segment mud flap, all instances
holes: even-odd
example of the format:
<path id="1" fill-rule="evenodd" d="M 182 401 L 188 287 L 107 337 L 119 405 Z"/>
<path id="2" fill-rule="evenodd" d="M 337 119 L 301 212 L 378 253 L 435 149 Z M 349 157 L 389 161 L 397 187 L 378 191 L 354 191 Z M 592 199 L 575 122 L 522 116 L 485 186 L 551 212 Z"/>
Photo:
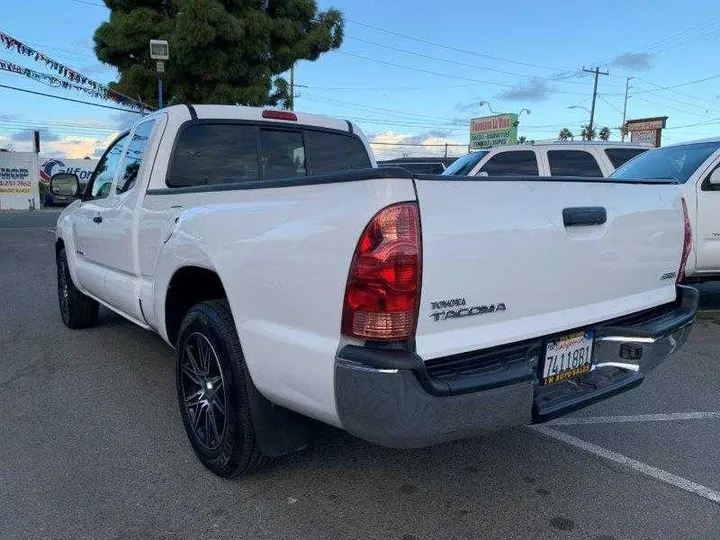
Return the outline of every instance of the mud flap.
<path id="1" fill-rule="evenodd" d="M 309 434 L 308 419 L 301 415 L 273 403 L 263 396 L 255 386 L 246 367 L 246 387 L 257 443 L 262 453 L 268 457 L 279 457 L 306 448 L 309 441 Z"/>

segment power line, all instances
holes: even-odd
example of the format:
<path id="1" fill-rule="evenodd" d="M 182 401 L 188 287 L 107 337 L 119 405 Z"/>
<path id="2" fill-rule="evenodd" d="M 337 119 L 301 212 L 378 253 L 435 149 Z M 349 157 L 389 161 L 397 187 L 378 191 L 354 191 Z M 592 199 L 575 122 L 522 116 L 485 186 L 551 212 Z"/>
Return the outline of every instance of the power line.
<path id="1" fill-rule="evenodd" d="M 600 94 L 598 94 L 598 98 L 614 109 L 619 113 L 622 114 L 622 111 L 608 100 L 602 95 Z"/>
<path id="2" fill-rule="evenodd" d="M 670 90 L 676 88 L 697 84 L 711 80 L 715 79 L 720 78 L 720 74 L 716 74 L 714 75 L 686 82 L 673 85 L 663 86 L 655 85 L 658 87 L 657 90 L 642 90 L 634 92 L 631 96 L 638 94 L 646 93 L 650 93 L 661 90 Z M 650 83 L 648 84 L 655 84 L 648 81 L 644 81 Z"/>
<path id="3" fill-rule="evenodd" d="M 381 142 L 377 142 L 369 141 L 369 144 L 374 145 L 394 146 L 413 147 L 466 147 L 469 145 L 465 144 L 447 143 L 448 144 L 440 143 L 399 143 Z"/>
<path id="4" fill-rule="evenodd" d="M 476 87 L 476 84 L 467 84 L 432 86 L 425 86 L 421 87 L 417 86 L 391 87 L 338 87 L 322 86 L 302 85 L 296 84 L 296 88 L 302 88 L 322 90 L 343 91 L 391 91 L 395 92 L 408 91 L 417 92 L 431 90 L 439 90 L 465 88 L 472 87 Z"/>
<path id="5" fill-rule="evenodd" d="M 336 99 L 328 96 L 313 95 L 305 96 L 305 97 L 311 100 L 322 102 L 328 102 L 335 103 L 353 108 L 374 112 L 378 112 L 396 115 L 415 117 L 425 121 L 430 120 L 450 123 L 452 120 L 445 118 L 404 111 L 366 105 Z"/>
<path id="6" fill-rule="evenodd" d="M 584 82 L 576 81 L 572 81 L 555 77 L 546 77 L 506 71 L 488 67 L 479 66 L 426 54 L 399 47 L 384 44 L 362 38 L 352 36 L 348 36 L 349 39 L 373 45 L 379 47 L 433 60 L 478 70 L 485 71 L 526 78 L 539 79 L 560 83 L 569 84 L 584 85 Z"/>
<path id="7" fill-rule="evenodd" d="M 0 84 L 0 88 L 4 88 L 28 93 L 45 97 L 48 97 L 62 100 L 72 102 L 104 108 L 111 109 L 143 115 L 145 114 L 140 111 L 107 105 L 99 104 L 86 101 L 69 98 L 30 90 L 11 86 L 2 84 Z"/>
<path id="8" fill-rule="evenodd" d="M 693 116 L 703 117 L 704 115 L 696 112 L 692 112 L 675 107 L 671 105 L 664 104 L 652 101 L 642 97 L 634 96 L 634 99 L 642 101 L 649 104 L 676 111 L 681 113 L 686 114 Z"/>
<path id="9" fill-rule="evenodd" d="M 107 9 L 108 9 L 106 5 L 102 4 L 97 4 L 97 3 L 86 0 L 71 0 L 74 2 L 80 4 L 84 4 L 102 8 Z"/>
<path id="10" fill-rule="evenodd" d="M 709 103 L 710 104 L 714 104 L 717 98 L 713 100 L 708 100 L 672 89 L 663 89 L 663 87 L 657 84 L 640 77 L 634 77 L 638 80 L 655 87 L 655 89 L 646 91 L 649 93 L 653 93 L 660 97 L 664 97 L 656 93 L 665 90 L 668 92 L 701 102 Z M 697 105 L 693 105 L 679 101 L 674 98 L 664 98 L 667 99 L 673 99 L 677 102 L 692 106 L 701 107 Z"/>
<path id="11" fill-rule="evenodd" d="M 435 42 L 425 39 L 416 37 L 386 29 L 370 24 L 351 19 L 348 22 L 384 33 L 445 49 L 502 62 L 555 71 L 565 72 L 570 71 L 575 72 L 578 70 L 566 70 L 559 68 L 535 64 L 507 59 L 491 55 L 467 50 Z"/>
<path id="12" fill-rule="evenodd" d="M 449 78 L 493 86 L 507 88 L 515 88 L 516 85 L 504 83 L 500 83 L 475 79 L 458 75 L 454 75 L 443 73 L 433 71 L 395 63 L 375 58 L 365 56 L 354 53 L 343 51 L 337 51 L 337 53 L 365 60 L 403 69 Z M 554 90 L 555 93 L 571 95 L 586 95 L 579 92 L 573 92 Z"/>

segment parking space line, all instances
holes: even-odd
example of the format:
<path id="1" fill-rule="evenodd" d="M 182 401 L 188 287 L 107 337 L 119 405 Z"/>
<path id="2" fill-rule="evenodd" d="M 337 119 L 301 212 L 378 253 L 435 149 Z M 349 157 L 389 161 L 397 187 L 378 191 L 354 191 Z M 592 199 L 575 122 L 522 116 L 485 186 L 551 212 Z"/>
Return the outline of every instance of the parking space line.
<path id="1" fill-rule="evenodd" d="M 55 235 L 55 229 L 44 227 L 36 227 L 8 227 L 0 228 L 0 232 L 9 231 L 21 231 L 36 230 L 49 232 Z"/>
<path id="2" fill-rule="evenodd" d="M 610 416 L 567 418 L 559 418 L 548 423 L 548 425 L 557 426 L 563 426 L 593 424 L 604 424 L 640 422 L 653 422 L 672 421 L 713 419 L 720 418 L 720 412 L 711 412 L 664 413 L 622 416 Z"/>
<path id="3" fill-rule="evenodd" d="M 638 461 L 621 454 L 606 449 L 573 436 L 551 428 L 546 425 L 529 426 L 530 429 L 602 458 L 618 463 L 655 479 L 699 496 L 720 505 L 720 493 L 709 488 L 663 470 Z"/>

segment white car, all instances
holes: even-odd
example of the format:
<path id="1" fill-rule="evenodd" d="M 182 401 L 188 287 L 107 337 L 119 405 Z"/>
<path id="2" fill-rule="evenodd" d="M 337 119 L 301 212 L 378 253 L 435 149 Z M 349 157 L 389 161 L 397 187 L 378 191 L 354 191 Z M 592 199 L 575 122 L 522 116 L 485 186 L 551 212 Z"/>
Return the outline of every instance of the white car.
<path id="1" fill-rule="evenodd" d="M 612 178 L 622 179 L 653 178 L 672 179 L 681 184 L 683 196 L 687 203 L 693 242 L 691 251 L 684 270 L 684 280 L 688 282 L 697 282 L 720 279 L 720 137 L 671 145 L 656 149 L 634 159 L 613 173 Z"/>
<path id="2" fill-rule="evenodd" d="M 271 457 L 302 448 L 307 442 L 306 417 L 317 419 L 374 442 L 395 447 L 416 447 L 477 435 L 489 430 L 547 420 L 639 385 L 645 374 L 684 343 L 696 314 L 698 293 L 675 282 L 688 250 L 680 190 L 672 181 L 490 178 L 481 181 L 439 176 L 415 176 L 401 168 L 377 168 L 364 135 L 351 122 L 308 114 L 232 106 L 175 106 L 145 116 L 107 148 L 82 197 L 63 211 L 57 225 L 58 298 L 63 322 L 72 329 L 96 324 L 99 303 L 158 335 L 176 350 L 176 387 L 182 421 L 195 454 L 214 474 L 232 476 L 254 472 Z M 55 192 L 77 195 L 77 176 L 55 175 L 50 185 Z"/>
<path id="3" fill-rule="evenodd" d="M 464 175 L 473 176 L 566 176 L 589 177 L 607 177 L 618 167 L 636 156 L 649 150 L 649 146 L 630 143 L 604 142 L 565 142 L 556 141 L 547 143 L 541 142 L 530 144 L 501 146 L 486 150 L 475 151 L 459 158 L 445 169 L 443 175 L 454 176 Z"/>

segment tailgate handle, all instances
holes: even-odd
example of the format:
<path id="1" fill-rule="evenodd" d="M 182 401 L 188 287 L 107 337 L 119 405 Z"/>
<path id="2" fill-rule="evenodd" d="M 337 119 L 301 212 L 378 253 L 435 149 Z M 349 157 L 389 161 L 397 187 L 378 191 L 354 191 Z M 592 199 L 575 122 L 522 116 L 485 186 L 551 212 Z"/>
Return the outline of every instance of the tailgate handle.
<path id="1" fill-rule="evenodd" d="M 564 227 L 601 225 L 607 222 L 607 213 L 605 207 L 573 207 L 562 209 Z"/>

